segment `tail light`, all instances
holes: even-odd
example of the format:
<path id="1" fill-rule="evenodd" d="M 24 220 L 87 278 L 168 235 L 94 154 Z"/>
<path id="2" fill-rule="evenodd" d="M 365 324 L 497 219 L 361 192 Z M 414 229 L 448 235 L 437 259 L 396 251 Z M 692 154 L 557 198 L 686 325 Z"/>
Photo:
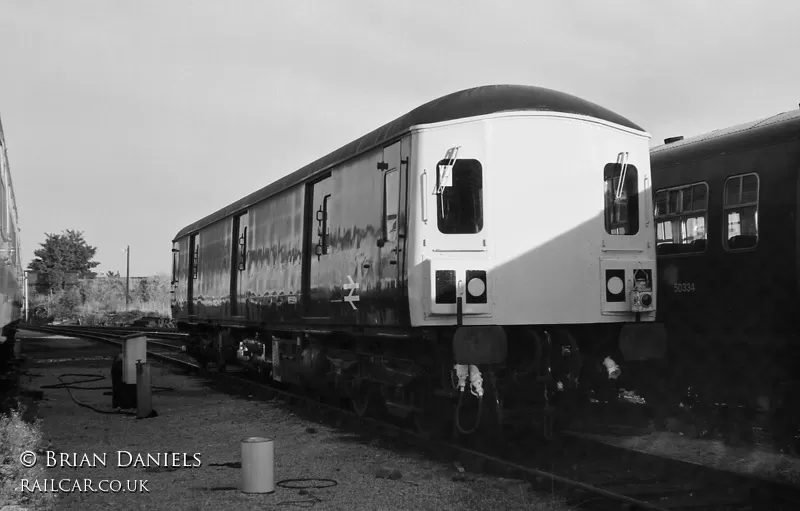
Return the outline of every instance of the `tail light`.
<path id="1" fill-rule="evenodd" d="M 606 302 L 626 302 L 625 285 L 625 269 L 608 269 L 606 272 Z"/>
<path id="2" fill-rule="evenodd" d="M 485 261 L 470 261 L 450 259 L 435 260 L 425 259 L 421 264 L 424 277 L 424 287 L 422 302 L 426 317 L 438 317 L 442 319 L 455 316 L 459 326 L 461 317 L 491 317 L 494 305 L 490 299 L 489 281 L 491 277 L 491 269 L 481 269 Z"/>
<path id="3" fill-rule="evenodd" d="M 487 303 L 487 291 L 486 270 L 466 270 L 466 303 Z"/>
<path id="4" fill-rule="evenodd" d="M 652 270 L 648 269 L 638 269 L 633 271 L 634 281 L 634 288 L 631 292 L 631 303 L 633 311 L 643 311 L 651 308 L 653 304 L 653 287 Z"/>
<path id="5" fill-rule="evenodd" d="M 436 270 L 435 275 L 435 288 L 436 292 L 435 303 L 452 304 L 456 303 L 456 272 L 453 270 Z"/>

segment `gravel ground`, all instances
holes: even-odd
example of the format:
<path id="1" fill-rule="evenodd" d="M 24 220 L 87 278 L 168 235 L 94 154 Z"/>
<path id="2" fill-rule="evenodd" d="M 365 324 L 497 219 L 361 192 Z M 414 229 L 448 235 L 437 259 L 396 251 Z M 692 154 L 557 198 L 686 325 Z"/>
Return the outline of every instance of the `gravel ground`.
<path id="1" fill-rule="evenodd" d="M 726 445 L 723 441 L 688 438 L 679 433 L 665 432 L 654 432 L 648 435 L 630 436 L 595 435 L 583 433 L 575 435 L 597 440 L 601 442 L 642 452 L 702 465 L 737 473 L 756 476 L 793 484 L 800 484 L 800 459 L 789 455 L 760 448 Z"/>
<path id="2" fill-rule="evenodd" d="M 329 427 L 304 420 L 274 403 L 238 398 L 211 390 L 198 377 L 175 374 L 171 368 L 152 366 L 152 385 L 174 389 L 152 395 L 157 417 L 141 420 L 128 416 L 99 413 L 75 404 L 65 389 L 44 389 L 44 399 L 38 403 L 38 413 L 44 422 L 44 437 L 51 440 L 51 450 L 63 453 L 108 454 L 106 467 L 48 468 L 46 477 L 95 480 L 114 479 L 122 481 L 147 480 L 148 493 L 66 493 L 59 496 L 58 509 L 86 511 L 112 509 L 251 509 L 303 507 L 317 509 L 390 509 L 441 510 L 490 509 L 565 510 L 570 508 L 547 494 L 532 493 L 523 482 L 476 475 L 465 481 L 453 481 L 454 467 L 425 459 L 418 455 L 402 454 L 375 441 L 367 443 Z M 44 363 L 32 360 L 22 384 L 31 390 L 58 383 L 57 376 L 67 373 L 103 374 L 106 380 L 80 385 L 110 387 L 110 360 L 92 359 L 109 348 L 91 348 L 91 342 L 61 339 L 56 353 L 45 345 L 56 341 L 33 335 L 23 346 L 31 358 L 50 359 Z M 240 492 L 240 440 L 254 435 L 274 439 L 275 494 L 249 496 Z M 202 467 L 150 472 L 145 468 L 117 467 L 117 451 L 155 455 L 160 452 L 201 453 Z M 322 489 L 297 490 L 277 487 L 279 480 L 301 478 L 334 479 L 337 485 Z M 110 411 L 111 397 L 100 390 L 71 390 L 76 400 Z M 66 382 L 80 377 L 64 377 Z M 64 360 L 72 356 L 80 360 Z"/>

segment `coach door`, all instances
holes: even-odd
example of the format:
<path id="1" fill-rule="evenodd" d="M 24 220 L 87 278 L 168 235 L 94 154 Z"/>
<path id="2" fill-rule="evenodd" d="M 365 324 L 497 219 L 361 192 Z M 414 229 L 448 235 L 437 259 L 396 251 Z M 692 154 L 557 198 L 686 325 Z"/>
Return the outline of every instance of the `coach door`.
<path id="1" fill-rule="evenodd" d="M 383 152 L 383 160 L 379 165 L 383 172 L 383 209 L 382 236 L 379 242 L 380 252 L 380 270 L 381 292 L 384 298 L 392 298 L 391 303 L 397 305 L 396 299 L 399 298 L 401 287 L 399 283 L 402 279 L 403 252 L 405 236 L 405 225 L 404 202 L 400 198 L 405 196 L 405 187 L 407 170 L 401 158 L 401 143 L 399 142 L 385 148 Z"/>
<path id="2" fill-rule="evenodd" d="M 196 234 L 190 236 L 189 247 L 189 269 L 187 279 L 187 305 L 189 317 L 196 314 L 194 295 L 196 281 L 198 274 L 198 267 L 199 245 Z"/>
<path id="3" fill-rule="evenodd" d="M 248 227 L 248 213 L 246 212 L 234 217 L 233 221 L 232 244 L 231 271 L 231 289 L 230 293 L 231 315 L 242 317 L 246 316 L 246 279 L 247 273 L 246 269 L 247 259 Z"/>
<path id="4" fill-rule="evenodd" d="M 326 318 L 330 316 L 330 303 L 331 293 L 335 284 L 331 264 L 332 247 L 331 222 L 334 204 L 332 176 L 329 174 L 321 180 L 306 186 L 306 233 L 304 257 L 303 288 L 304 316 L 309 317 Z"/>

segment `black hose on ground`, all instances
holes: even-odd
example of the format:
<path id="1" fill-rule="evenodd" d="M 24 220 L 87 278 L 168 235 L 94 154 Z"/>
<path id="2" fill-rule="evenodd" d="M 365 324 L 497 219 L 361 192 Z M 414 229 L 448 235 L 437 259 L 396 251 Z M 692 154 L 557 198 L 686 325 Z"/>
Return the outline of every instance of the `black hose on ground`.
<path id="1" fill-rule="evenodd" d="M 47 385 L 40 387 L 43 389 L 58 389 L 63 388 L 67 390 L 70 397 L 77 405 L 87 408 L 98 413 L 136 416 L 138 413 L 121 410 L 106 410 L 100 409 L 76 399 L 70 389 L 89 390 L 110 390 L 114 387 L 92 387 L 78 386 L 77 384 L 94 382 L 106 379 L 104 375 L 80 373 L 67 373 L 58 376 L 59 384 Z M 155 386 L 151 388 L 153 392 L 161 392 L 175 390 L 169 387 L 163 387 Z M 78 377 L 84 377 L 85 379 L 66 383 L 62 378 L 67 376 Z"/>
<path id="2" fill-rule="evenodd" d="M 323 478 L 300 478 L 298 479 L 288 479 L 277 482 L 276 486 L 289 489 L 295 489 L 300 490 L 300 495 L 310 495 L 310 499 L 300 500 L 289 500 L 280 502 L 276 505 L 289 505 L 301 507 L 312 507 L 323 500 L 316 496 L 308 494 L 307 490 L 328 488 L 339 484 L 336 480 Z M 319 484 L 313 484 L 299 485 L 295 484 L 291 485 L 288 483 L 313 483 L 316 482 Z"/>

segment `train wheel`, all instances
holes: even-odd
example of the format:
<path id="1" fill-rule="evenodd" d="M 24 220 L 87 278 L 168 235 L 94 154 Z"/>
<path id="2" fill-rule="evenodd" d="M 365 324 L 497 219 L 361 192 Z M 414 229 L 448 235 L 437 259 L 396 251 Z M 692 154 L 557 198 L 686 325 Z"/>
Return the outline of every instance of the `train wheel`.
<path id="1" fill-rule="evenodd" d="M 375 409 L 375 402 L 378 397 L 371 384 L 362 381 L 360 384 L 355 384 L 353 388 L 353 393 L 350 400 L 352 408 L 356 415 L 362 418 L 370 415 Z"/>
<path id="2" fill-rule="evenodd" d="M 497 380 L 493 373 L 488 371 L 485 386 L 483 414 L 482 421 L 483 425 L 482 430 L 490 439 L 489 443 L 491 447 L 504 447 L 506 440 L 506 433 L 505 428 L 506 424 L 503 401 L 500 390 L 497 384 Z"/>
<path id="3" fill-rule="evenodd" d="M 218 332 L 214 334 L 213 345 L 215 353 L 215 366 L 218 372 L 223 373 L 226 371 L 225 348 L 226 335 L 222 332 Z"/>
<path id="4" fill-rule="evenodd" d="M 576 389 L 580 388 L 581 373 L 583 372 L 583 358 L 577 340 L 569 330 L 565 329 L 556 329 L 554 332 L 554 340 L 559 348 L 560 353 L 555 353 L 554 356 L 561 356 L 564 363 L 562 367 L 565 379 L 563 383 L 567 389 Z"/>
<path id="5" fill-rule="evenodd" d="M 582 377 L 584 370 L 584 361 L 576 339 L 568 329 L 555 329 L 552 333 L 553 344 L 550 355 L 553 380 L 549 385 L 548 393 L 550 405 L 554 407 L 552 411 L 553 415 L 546 420 L 552 422 L 552 429 L 554 433 L 563 425 L 568 424 L 570 420 L 584 411 L 589 401 L 589 389 L 592 382 Z"/>

